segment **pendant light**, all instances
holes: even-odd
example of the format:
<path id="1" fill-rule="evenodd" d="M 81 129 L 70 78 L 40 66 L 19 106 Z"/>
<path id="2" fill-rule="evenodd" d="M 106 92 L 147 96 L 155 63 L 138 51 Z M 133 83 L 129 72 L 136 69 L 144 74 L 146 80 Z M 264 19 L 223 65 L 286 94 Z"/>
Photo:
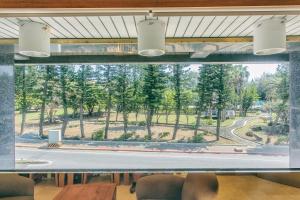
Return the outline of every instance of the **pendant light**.
<path id="1" fill-rule="evenodd" d="M 257 55 L 268 55 L 281 53 L 285 51 L 286 51 L 286 32 L 285 21 L 284 19 L 276 18 L 272 18 L 274 19 L 270 19 L 264 20 L 256 24 L 254 31 L 254 36 L 253 40 L 254 44 L 254 54 Z"/>
<path id="2" fill-rule="evenodd" d="M 41 23 L 35 22 L 29 22 L 25 21 L 27 22 L 23 22 L 20 24 L 19 37 L 19 53 L 26 56 L 35 57 L 49 57 L 50 55 L 50 30 L 49 26 L 46 25 Z"/>
<path id="3" fill-rule="evenodd" d="M 146 56 L 150 57 L 159 56 L 165 54 L 165 24 L 164 22 L 157 19 L 147 19 L 142 21 L 138 23 L 137 27 L 138 35 L 138 54 L 142 56 Z"/>

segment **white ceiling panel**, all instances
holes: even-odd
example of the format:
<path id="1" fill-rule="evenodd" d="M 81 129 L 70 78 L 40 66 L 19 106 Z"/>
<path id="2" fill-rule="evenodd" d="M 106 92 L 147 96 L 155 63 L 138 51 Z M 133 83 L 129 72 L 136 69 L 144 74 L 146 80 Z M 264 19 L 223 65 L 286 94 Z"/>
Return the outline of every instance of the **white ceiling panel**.
<path id="1" fill-rule="evenodd" d="M 84 27 L 87 32 L 95 38 L 102 38 L 102 35 L 89 19 L 90 18 L 84 17 L 77 17 L 77 19 L 82 26 Z"/>
<path id="2" fill-rule="evenodd" d="M 17 38 L 19 30 L 19 21 L 22 20 L 39 22 L 48 24 L 51 28 L 51 37 L 54 38 L 137 38 L 137 25 L 140 21 L 145 20 L 146 16 L 130 16 L 103 16 L 53 17 L 34 17 L 0 18 L 0 38 Z M 183 16 L 157 17 L 166 23 L 166 37 L 227 37 L 243 37 L 252 35 L 254 27 L 259 21 L 274 17 L 281 17 L 286 19 L 286 25 L 287 35 L 300 35 L 300 15 L 277 16 L 266 15 L 262 16 L 255 15 L 251 16 Z"/>
<path id="3" fill-rule="evenodd" d="M 210 25 L 207 29 L 202 35 L 202 37 L 210 37 L 219 27 L 226 19 L 226 16 L 219 16 L 215 17 L 213 21 L 212 21 Z"/>
<path id="4" fill-rule="evenodd" d="M 134 16 L 123 16 L 123 19 L 125 23 L 126 28 L 128 32 L 129 37 L 132 38 L 133 38 L 137 37 L 137 31 L 136 22 Z"/>
<path id="5" fill-rule="evenodd" d="M 192 17 L 190 16 L 184 16 L 180 18 L 177 29 L 175 33 L 174 37 L 183 37 L 192 19 Z"/>
<path id="6" fill-rule="evenodd" d="M 166 30 L 166 37 L 174 37 L 176 31 L 178 26 L 180 17 L 176 16 L 177 17 L 169 17 L 169 19 Z"/>
<path id="7" fill-rule="evenodd" d="M 40 19 L 42 20 L 48 24 L 52 27 L 55 27 L 56 30 L 66 38 L 74 38 L 75 36 L 63 26 L 62 26 L 57 22 L 53 19 L 55 18 L 47 17 L 41 17 Z"/>
<path id="8" fill-rule="evenodd" d="M 100 16 L 99 18 L 102 22 L 104 26 L 105 26 L 112 38 L 120 38 L 120 35 L 118 31 L 115 26 L 115 25 L 112 20 L 110 16 Z"/>
<path id="9" fill-rule="evenodd" d="M 227 37 L 231 35 L 231 33 L 235 31 L 235 30 L 249 19 L 252 17 L 249 16 L 239 16 L 235 21 L 230 24 L 228 24 L 227 28 L 221 33 L 220 37 Z"/>
<path id="10" fill-rule="evenodd" d="M 111 35 L 110 34 L 102 22 L 99 18 L 98 16 L 92 16 L 88 17 L 89 20 L 92 25 L 96 28 L 103 38 L 111 38 Z"/>
<path id="11" fill-rule="evenodd" d="M 77 29 L 64 18 L 62 17 L 56 17 L 52 19 L 54 20 L 63 27 L 71 33 L 72 33 L 73 36 L 74 34 L 74 38 L 84 38 L 84 35 L 80 33 Z"/>
<path id="12" fill-rule="evenodd" d="M 211 26 L 212 22 L 216 17 L 217 16 L 205 16 L 201 23 L 196 30 L 192 36 L 193 37 L 201 37 L 210 26 Z"/>

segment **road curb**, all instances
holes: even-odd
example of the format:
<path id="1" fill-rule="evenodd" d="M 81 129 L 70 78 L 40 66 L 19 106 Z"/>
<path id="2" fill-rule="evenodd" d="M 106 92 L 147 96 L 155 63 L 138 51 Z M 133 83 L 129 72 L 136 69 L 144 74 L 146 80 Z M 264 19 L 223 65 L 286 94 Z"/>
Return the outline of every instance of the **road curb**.
<path id="1" fill-rule="evenodd" d="M 211 151 L 188 151 L 168 150 L 148 149 L 141 150 L 143 149 L 132 149 L 112 148 L 88 148 L 68 147 L 63 147 L 53 148 L 49 148 L 46 146 L 42 146 L 23 145 L 16 145 L 16 147 L 29 148 L 46 149 L 53 150 L 51 149 L 68 150 L 72 150 L 91 151 L 109 151 L 118 152 L 116 151 L 123 152 L 146 152 L 144 153 L 151 152 L 156 152 L 175 153 L 182 153 L 201 154 L 219 154 L 246 155 L 253 155 L 272 156 L 288 156 L 288 154 L 277 154 L 261 153 L 257 153 L 237 152 L 231 152 Z"/>

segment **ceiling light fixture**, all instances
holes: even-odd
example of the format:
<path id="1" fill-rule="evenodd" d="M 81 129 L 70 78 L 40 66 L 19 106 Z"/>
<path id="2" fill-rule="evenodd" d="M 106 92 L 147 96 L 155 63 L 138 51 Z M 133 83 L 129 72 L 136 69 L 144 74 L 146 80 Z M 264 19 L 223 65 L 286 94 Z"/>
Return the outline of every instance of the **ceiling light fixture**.
<path id="1" fill-rule="evenodd" d="M 152 17 L 152 13 L 150 11 L 150 18 L 142 21 L 138 23 L 137 27 L 138 35 L 138 54 L 142 56 L 146 56 L 150 57 L 159 56 L 165 54 L 165 24 L 164 22 L 159 20 Z"/>
<path id="2" fill-rule="evenodd" d="M 26 21 L 26 22 L 22 21 L 20 25 L 19 36 L 19 53 L 26 56 L 35 57 L 49 57 L 50 55 L 50 27 L 44 24 L 36 22 L 30 22 Z"/>
<path id="3" fill-rule="evenodd" d="M 268 55 L 281 53 L 285 51 L 286 51 L 286 32 L 285 21 L 284 19 L 276 18 L 272 18 L 274 19 L 270 19 L 264 20 L 256 24 L 254 31 L 254 36 L 253 40 L 254 44 L 254 54 L 257 55 Z"/>

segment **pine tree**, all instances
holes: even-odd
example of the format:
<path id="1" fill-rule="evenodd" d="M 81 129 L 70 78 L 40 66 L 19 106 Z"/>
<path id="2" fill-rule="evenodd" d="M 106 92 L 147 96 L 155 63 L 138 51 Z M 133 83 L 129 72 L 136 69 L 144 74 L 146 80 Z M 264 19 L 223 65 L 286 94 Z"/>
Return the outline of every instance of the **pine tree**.
<path id="1" fill-rule="evenodd" d="M 151 65 L 147 65 L 144 69 L 145 71 L 143 88 L 144 102 L 145 108 L 147 113 L 146 114 L 146 123 L 148 136 L 148 140 L 152 138 L 152 134 L 151 129 L 153 116 L 155 112 L 159 107 L 161 103 L 162 99 L 163 92 L 165 88 L 165 81 L 166 83 L 163 67 L 162 65 L 155 65 L 149 64 Z"/>

